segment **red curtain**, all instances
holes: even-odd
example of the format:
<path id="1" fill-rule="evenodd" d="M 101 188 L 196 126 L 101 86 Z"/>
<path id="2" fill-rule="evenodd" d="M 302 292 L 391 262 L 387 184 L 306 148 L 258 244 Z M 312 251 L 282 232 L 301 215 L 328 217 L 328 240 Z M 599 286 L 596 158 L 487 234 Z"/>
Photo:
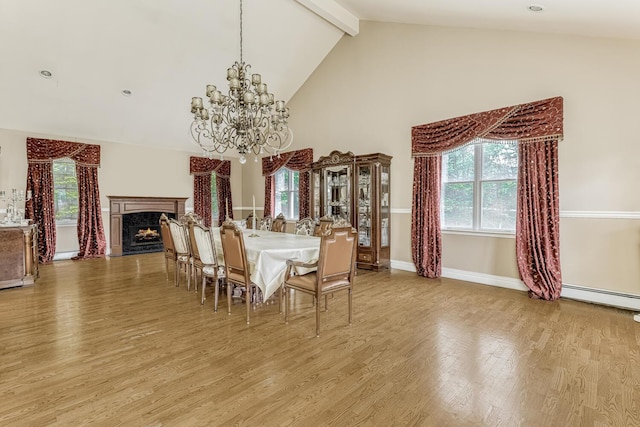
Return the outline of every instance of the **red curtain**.
<path id="1" fill-rule="evenodd" d="M 412 215 L 412 227 L 414 231 L 423 229 L 412 234 L 412 246 L 414 250 L 414 262 L 419 275 L 429 276 L 441 272 L 441 249 L 437 243 L 440 239 L 439 204 L 440 173 L 430 174 L 436 167 L 430 163 L 419 161 L 421 157 L 439 157 L 443 153 L 481 139 L 488 140 L 518 140 L 521 156 L 519 167 L 516 245 L 520 275 L 530 291 L 530 295 L 552 300 L 559 297 L 562 285 L 560 270 L 559 247 L 559 207 L 557 187 L 557 143 L 563 136 L 563 98 L 558 97 L 412 127 L 412 155 L 415 159 L 414 170 L 414 199 Z M 536 151 L 550 144 L 554 146 L 555 150 L 546 149 L 546 157 Z M 541 238 L 535 234 L 540 231 L 551 235 Z M 427 189 L 422 185 L 430 185 L 438 189 Z M 437 252 L 432 255 L 426 248 Z M 437 215 L 438 221 L 432 220 Z M 534 150 L 535 154 L 527 151 Z"/>
<path id="2" fill-rule="evenodd" d="M 50 161 L 45 163 L 29 163 L 28 167 L 27 184 L 27 190 L 32 190 L 32 200 L 25 202 L 25 217 L 32 219 L 34 223 L 38 225 L 38 242 L 39 258 L 40 262 L 45 263 L 52 261 L 55 255 L 56 239 L 55 214 L 54 211 L 54 194 L 52 164 Z"/>
<path id="3" fill-rule="evenodd" d="M 262 170 L 265 177 L 265 208 L 264 215 L 272 215 L 274 205 L 275 187 L 272 175 L 280 169 L 284 167 L 299 172 L 299 214 L 301 219 L 310 216 L 310 177 L 311 165 L 313 161 L 313 150 L 310 148 L 304 149 L 282 153 L 275 157 L 271 156 L 262 158 Z"/>
<path id="4" fill-rule="evenodd" d="M 412 245 L 413 261 L 419 275 L 430 278 L 436 278 L 441 276 L 441 258 L 442 246 L 440 224 L 440 184 L 442 156 L 415 157 L 414 170 L 412 222 Z"/>
<path id="5" fill-rule="evenodd" d="M 559 253 L 559 203 L 558 180 L 558 140 L 552 140 L 531 144 L 519 144 L 518 195 L 518 205 L 516 223 L 516 251 L 518 265 L 521 277 L 528 288 L 531 297 L 554 301 L 560 297 L 562 280 Z"/>
<path id="6" fill-rule="evenodd" d="M 64 158 L 70 158 L 76 163 L 79 197 L 78 236 L 80 251 L 74 259 L 83 259 L 104 256 L 106 249 L 106 240 L 102 221 L 97 169 L 100 165 L 100 146 L 63 141 L 33 138 L 26 138 L 28 164 L 27 190 L 32 190 L 32 200 L 26 204 L 26 217 L 34 220 L 38 224 L 39 236 L 40 262 L 51 262 L 55 254 L 56 238 L 52 162 L 57 159 Z"/>
<path id="7" fill-rule="evenodd" d="M 233 219 L 233 209 L 231 197 L 230 176 L 231 163 L 232 162 L 193 156 L 190 159 L 190 172 L 194 177 L 194 212 L 203 218 L 205 225 L 209 228 L 212 224 L 211 197 L 211 185 L 212 173 L 216 173 L 216 183 L 218 203 L 218 224 L 224 222 L 227 211 L 230 218 Z"/>

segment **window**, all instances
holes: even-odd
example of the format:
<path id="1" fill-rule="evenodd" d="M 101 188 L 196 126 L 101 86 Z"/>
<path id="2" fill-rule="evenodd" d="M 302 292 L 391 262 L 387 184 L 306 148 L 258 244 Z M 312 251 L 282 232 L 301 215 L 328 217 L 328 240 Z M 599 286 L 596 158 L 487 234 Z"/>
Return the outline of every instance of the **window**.
<path id="1" fill-rule="evenodd" d="M 70 159 L 53 160 L 54 201 L 54 208 L 55 220 L 60 223 L 73 223 L 77 222 L 78 214 L 78 189 L 76 175 L 76 166 L 74 161 Z"/>
<path id="2" fill-rule="evenodd" d="M 455 151 L 443 155 L 442 164 L 442 186 L 441 209 L 442 227 L 446 229 L 456 229 L 480 231 L 491 231 L 514 232 L 516 219 L 516 197 L 518 162 L 517 151 L 517 143 L 484 143 L 472 144 Z"/>
<path id="3" fill-rule="evenodd" d="M 275 198 L 274 215 L 281 213 L 285 215 L 285 217 L 293 219 L 299 218 L 299 173 L 286 168 L 282 168 L 275 173 Z"/>
<path id="4" fill-rule="evenodd" d="M 217 224 L 218 220 L 219 211 L 218 210 L 218 199 L 217 192 L 216 177 L 215 173 L 212 173 L 211 182 L 211 206 L 212 220 L 212 224 Z"/>

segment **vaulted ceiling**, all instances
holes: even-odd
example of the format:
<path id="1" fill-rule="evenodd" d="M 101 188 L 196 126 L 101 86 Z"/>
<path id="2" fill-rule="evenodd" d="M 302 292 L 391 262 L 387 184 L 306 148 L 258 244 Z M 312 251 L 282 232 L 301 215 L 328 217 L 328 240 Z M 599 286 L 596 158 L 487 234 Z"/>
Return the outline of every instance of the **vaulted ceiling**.
<path id="1" fill-rule="evenodd" d="M 226 88 L 226 69 L 239 58 L 239 2 L 235 0 L 110 0 L 101 2 L 81 0 L 1 0 L 0 8 L 0 127 L 69 137 L 147 145 L 198 152 L 188 133 L 191 117 L 189 106 L 192 96 L 204 96 L 206 83 Z M 366 20 L 430 25 L 501 29 L 640 39 L 640 0 L 585 1 L 569 0 L 539 0 L 542 11 L 532 12 L 527 8 L 535 2 L 513 0 L 244 0 L 243 56 L 254 72 L 259 72 L 277 99 L 289 100 L 342 37 L 357 37 L 359 21 Z M 49 70 L 53 75 L 47 80 L 40 75 L 40 70 Z M 132 91 L 130 96 L 123 96 L 122 90 Z"/>

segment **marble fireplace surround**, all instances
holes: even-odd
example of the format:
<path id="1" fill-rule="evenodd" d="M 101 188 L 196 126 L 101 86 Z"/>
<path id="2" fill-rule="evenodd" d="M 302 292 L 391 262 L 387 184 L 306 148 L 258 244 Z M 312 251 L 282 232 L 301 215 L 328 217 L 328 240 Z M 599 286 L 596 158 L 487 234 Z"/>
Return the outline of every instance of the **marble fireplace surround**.
<path id="1" fill-rule="evenodd" d="M 149 197 L 127 196 L 107 196 L 109 200 L 110 210 L 110 256 L 122 256 L 123 214 L 146 212 L 151 212 L 174 213 L 176 218 L 185 214 L 185 202 L 188 197 Z"/>

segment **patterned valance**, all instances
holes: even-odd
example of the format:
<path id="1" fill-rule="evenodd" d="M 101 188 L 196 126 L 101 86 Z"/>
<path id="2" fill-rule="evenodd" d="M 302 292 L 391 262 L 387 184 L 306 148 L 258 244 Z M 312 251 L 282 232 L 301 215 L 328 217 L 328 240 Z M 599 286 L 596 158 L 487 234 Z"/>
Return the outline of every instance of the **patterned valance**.
<path id="1" fill-rule="evenodd" d="M 516 140 L 520 142 L 530 142 L 552 140 L 561 140 L 563 136 L 563 97 L 557 97 L 538 101 L 464 116 L 412 127 L 412 157 L 419 157 L 432 156 L 460 147 L 477 139 L 492 140 Z"/>
<path id="2" fill-rule="evenodd" d="M 76 162 L 77 165 L 88 167 L 100 167 L 100 146 L 96 145 L 56 140 L 34 138 L 28 137 L 26 142 L 27 148 L 27 158 L 29 164 L 40 163 L 49 163 L 56 159 L 69 158 Z"/>
<path id="3" fill-rule="evenodd" d="M 308 171 L 311 169 L 311 165 L 313 161 L 313 149 L 309 148 L 282 153 L 278 156 L 262 157 L 262 164 L 263 176 L 268 176 L 273 174 L 283 167 L 299 172 Z"/>
<path id="4" fill-rule="evenodd" d="M 230 178 L 231 161 L 227 160 L 221 160 L 190 156 L 190 174 L 195 175 L 209 175 L 213 172 L 219 177 Z"/>

